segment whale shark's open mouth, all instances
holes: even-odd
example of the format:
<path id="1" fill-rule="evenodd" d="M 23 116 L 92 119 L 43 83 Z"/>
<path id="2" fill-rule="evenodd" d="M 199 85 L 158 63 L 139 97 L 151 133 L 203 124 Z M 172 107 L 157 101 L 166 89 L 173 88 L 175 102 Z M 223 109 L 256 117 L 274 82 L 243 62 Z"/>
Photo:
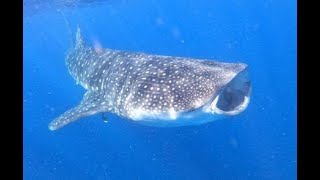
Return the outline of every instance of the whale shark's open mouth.
<path id="1" fill-rule="evenodd" d="M 251 82 L 248 77 L 248 72 L 247 68 L 241 72 L 229 83 L 224 87 L 214 99 L 210 105 L 210 111 L 215 114 L 228 115 L 233 116 L 231 115 L 236 115 L 242 112 L 246 109 L 248 105 L 250 100 L 251 88 Z"/>

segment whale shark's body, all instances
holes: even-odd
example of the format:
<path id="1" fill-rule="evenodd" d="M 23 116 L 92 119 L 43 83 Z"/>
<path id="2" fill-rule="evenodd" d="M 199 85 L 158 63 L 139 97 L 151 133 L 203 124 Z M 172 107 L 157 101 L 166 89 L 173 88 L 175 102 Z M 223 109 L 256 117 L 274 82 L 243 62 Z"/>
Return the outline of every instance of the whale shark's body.
<path id="1" fill-rule="evenodd" d="M 75 80 L 87 90 L 82 100 L 79 105 L 69 110 L 54 120 L 49 125 L 49 129 L 54 130 L 58 129 L 66 125 L 83 117 L 103 112 L 108 112 L 116 114 L 122 117 L 148 125 L 157 126 L 177 126 L 201 124 L 215 120 L 220 116 L 233 116 L 245 110 L 250 100 L 251 82 L 248 77 L 247 65 L 242 63 L 226 63 L 209 60 L 204 60 L 189 58 L 154 55 L 107 49 L 96 49 L 85 45 L 78 28 L 76 35 L 76 44 L 66 57 L 66 64 L 71 75 Z"/>

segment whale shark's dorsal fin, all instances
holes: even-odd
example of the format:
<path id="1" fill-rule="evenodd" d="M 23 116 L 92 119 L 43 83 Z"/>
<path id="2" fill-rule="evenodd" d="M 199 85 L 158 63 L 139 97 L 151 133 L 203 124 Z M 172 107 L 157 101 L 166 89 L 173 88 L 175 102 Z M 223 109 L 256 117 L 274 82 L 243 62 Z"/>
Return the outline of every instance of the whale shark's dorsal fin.
<path id="1" fill-rule="evenodd" d="M 81 48 L 85 47 L 84 46 L 84 42 L 83 38 L 81 34 L 80 28 L 81 27 L 77 26 L 76 36 L 75 47 L 76 49 Z"/>

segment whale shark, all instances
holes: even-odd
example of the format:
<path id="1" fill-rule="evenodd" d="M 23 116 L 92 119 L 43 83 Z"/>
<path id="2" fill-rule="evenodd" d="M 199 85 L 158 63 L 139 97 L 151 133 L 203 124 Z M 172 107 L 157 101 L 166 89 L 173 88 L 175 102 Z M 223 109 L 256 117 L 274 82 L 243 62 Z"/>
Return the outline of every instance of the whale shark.
<path id="1" fill-rule="evenodd" d="M 250 102 L 251 86 L 247 64 L 239 62 L 234 63 L 217 61 L 208 59 L 200 59 L 149 54 L 142 52 L 134 52 L 104 48 L 97 48 L 86 44 L 83 38 L 79 26 L 75 35 L 75 41 L 73 46 L 68 52 L 65 59 L 66 66 L 71 76 L 75 79 L 76 83 L 81 85 L 86 91 L 80 103 L 76 106 L 68 110 L 54 120 L 50 122 L 48 128 L 51 130 L 56 130 L 85 117 L 101 113 L 112 113 L 125 119 L 134 121 L 141 124 L 159 127 L 170 127 L 194 125 L 199 125 L 220 119 L 237 115 L 244 111 Z"/>

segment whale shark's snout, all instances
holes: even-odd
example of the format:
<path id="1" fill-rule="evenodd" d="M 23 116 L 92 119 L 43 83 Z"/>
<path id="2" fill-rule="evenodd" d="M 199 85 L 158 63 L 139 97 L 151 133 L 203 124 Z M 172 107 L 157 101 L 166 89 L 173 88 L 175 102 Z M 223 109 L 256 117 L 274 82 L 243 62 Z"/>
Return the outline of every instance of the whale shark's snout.
<path id="1" fill-rule="evenodd" d="M 213 100 L 210 105 L 208 110 L 212 113 L 214 114 L 227 115 L 231 116 L 236 115 L 244 111 L 247 107 L 250 101 L 251 89 L 251 82 L 249 78 L 247 65 L 243 65 L 242 71 L 239 72 L 229 83 L 224 86 L 221 90 L 213 99 Z"/>

